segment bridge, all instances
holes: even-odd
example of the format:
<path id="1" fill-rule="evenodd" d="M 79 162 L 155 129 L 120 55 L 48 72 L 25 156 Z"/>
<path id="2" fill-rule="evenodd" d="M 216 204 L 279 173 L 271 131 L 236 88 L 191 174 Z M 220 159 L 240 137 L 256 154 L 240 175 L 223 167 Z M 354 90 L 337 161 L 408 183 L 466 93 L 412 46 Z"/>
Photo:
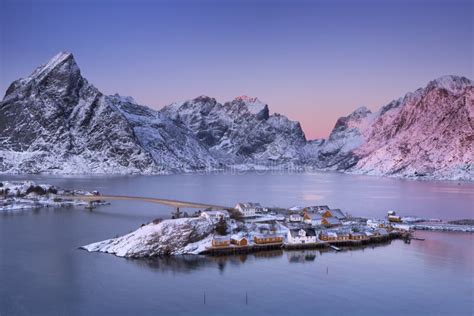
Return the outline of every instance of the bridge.
<path id="1" fill-rule="evenodd" d="M 175 207 L 178 211 L 180 207 L 185 208 L 215 209 L 224 210 L 234 210 L 234 208 L 232 207 L 217 205 L 200 203 L 183 201 L 168 199 L 146 197 L 134 196 L 108 195 L 73 195 L 71 196 L 57 196 L 63 199 L 73 199 L 87 201 L 89 202 L 89 206 L 92 207 L 92 202 L 104 201 L 125 200 L 140 201 L 170 206 Z"/>

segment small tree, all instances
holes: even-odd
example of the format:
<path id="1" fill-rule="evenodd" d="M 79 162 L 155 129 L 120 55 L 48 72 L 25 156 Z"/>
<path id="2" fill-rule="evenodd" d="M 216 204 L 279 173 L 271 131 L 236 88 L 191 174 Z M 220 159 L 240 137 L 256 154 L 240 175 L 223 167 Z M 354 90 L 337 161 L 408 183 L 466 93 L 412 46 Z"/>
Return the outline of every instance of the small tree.
<path id="1" fill-rule="evenodd" d="M 215 227 L 216 232 L 220 235 L 226 235 L 227 229 L 227 223 L 224 217 L 220 217 L 220 218 L 217 224 L 216 225 L 216 229 Z"/>

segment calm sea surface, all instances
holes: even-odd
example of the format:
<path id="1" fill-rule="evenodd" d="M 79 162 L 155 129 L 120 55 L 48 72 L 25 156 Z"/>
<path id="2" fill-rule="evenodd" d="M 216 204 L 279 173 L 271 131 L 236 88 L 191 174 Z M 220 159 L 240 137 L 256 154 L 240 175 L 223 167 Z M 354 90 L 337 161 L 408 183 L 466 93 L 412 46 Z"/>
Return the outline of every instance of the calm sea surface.
<path id="1" fill-rule="evenodd" d="M 426 241 L 412 241 L 410 245 L 397 240 L 388 244 L 340 252 L 300 251 L 271 251 L 251 255 L 215 258 L 195 256 L 150 260 L 128 260 L 105 254 L 88 253 L 76 247 L 129 232 L 157 217 L 168 217 L 171 210 L 165 206 L 136 202 L 114 202 L 109 206 L 101 207 L 90 212 L 80 208 L 49 208 L 0 213 L 0 315 L 242 315 L 390 315 L 474 315 L 474 247 L 473 234 L 417 232 Z M 239 201 L 258 201 L 265 205 L 285 207 L 324 204 L 339 208 L 354 215 L 383 217 L 388 210 L 397 210 L 400 214 L 445 219 L 474 218 L 474 185 L 464 183 L 411 181 L 330 173 L 292 174 L 245 173 L 239 174 L 222 174 L 115 177 L 63 177 L 43 176 L 15 177 L 0 176 L 0 181 L 30 179 L 67 188 L 98 190 L 105 194 L 151 196 L 232 206 Z"/>

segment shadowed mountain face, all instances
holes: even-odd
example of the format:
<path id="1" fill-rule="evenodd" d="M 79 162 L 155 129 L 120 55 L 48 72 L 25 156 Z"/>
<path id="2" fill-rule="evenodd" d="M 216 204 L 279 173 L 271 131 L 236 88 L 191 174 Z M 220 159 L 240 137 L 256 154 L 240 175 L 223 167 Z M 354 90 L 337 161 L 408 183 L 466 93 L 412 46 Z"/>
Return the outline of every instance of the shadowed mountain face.
<path id="1" fill-rule="evenodd" d="M 473 179 L 472 159 L 473 137 L 473 83 L 469 79 L 453 76 L 442 77 L 429 83 L 426 87 L 390 103 L 374 113 L 363 107 L 358 109 L 348 116 L 339 119 L 327 140 L 307 141 L 299 123 L 278 114 L 270 114 L 268 105 L 255 98 L 242 96 L 221 105 L 213 98 L 203 96 L 184 102 L 171 104 L 158 111 L 139 105 L 131 97 L 105 96 L 83 78 L 71 53 L 60 53 L 44 65 L 39 67 L 27 78 L 17 80 L 10 85 L 0 106 L 0 172 L 7 173 L 142 173 L 181 172 L 218 169 L 233 166 L 243 169 L 283 167 L 304 167 L 341 170 L 360 173 L 414 177 L 423 176 L 444 179 Z"/>

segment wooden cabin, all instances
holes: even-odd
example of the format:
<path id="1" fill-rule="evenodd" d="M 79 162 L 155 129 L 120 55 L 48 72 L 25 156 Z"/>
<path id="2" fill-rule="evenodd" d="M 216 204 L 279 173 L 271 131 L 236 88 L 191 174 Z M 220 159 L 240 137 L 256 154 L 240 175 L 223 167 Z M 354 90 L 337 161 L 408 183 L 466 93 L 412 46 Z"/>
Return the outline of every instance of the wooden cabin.
<path id="1" fill-rule="evenodd" d="M 242 236 L 232 236 L 231 239 L 231 243 L 237 246 L 247 246 L 248 244 L 248 239 Z"/>
<path id="2" fill-rule="evenodd" d="M 337 235 L 335 232 L 332 232 L 324 231 L 320 233 L 319 238 L 320 240 L 325 241 L 336 241 L 338 236 Z"/>
<path id="3" fill-rule="evenodd" d="M 337 232 L 337 240 L 339 241 L 343 241 L 350 240 L 350 234 L 347 232 Z"/>
<path id="4" fill-rule="evenodd" d="M 221 237 L 215 236 L 212 240 L 212 247 L 216 248 L 223 247 L 228 247 L 230 244 L 230 240 L 227 236 L 223 236 Z"/>
<path id="5" fill-rule="evenodd" d="M 273 244 L 282 244 L 283 242 L 283 236 L 279 235 L 256 235 L 258 236 L 254 236 L 254 243 L 258 245 Z"/>
<path id="6" fill-rule="evenodd" d="M 354 232 L 350 234 L 350 240 L 364 240 L 368 239 L 367 235 L 364 233 L 358 232 Z"/>

